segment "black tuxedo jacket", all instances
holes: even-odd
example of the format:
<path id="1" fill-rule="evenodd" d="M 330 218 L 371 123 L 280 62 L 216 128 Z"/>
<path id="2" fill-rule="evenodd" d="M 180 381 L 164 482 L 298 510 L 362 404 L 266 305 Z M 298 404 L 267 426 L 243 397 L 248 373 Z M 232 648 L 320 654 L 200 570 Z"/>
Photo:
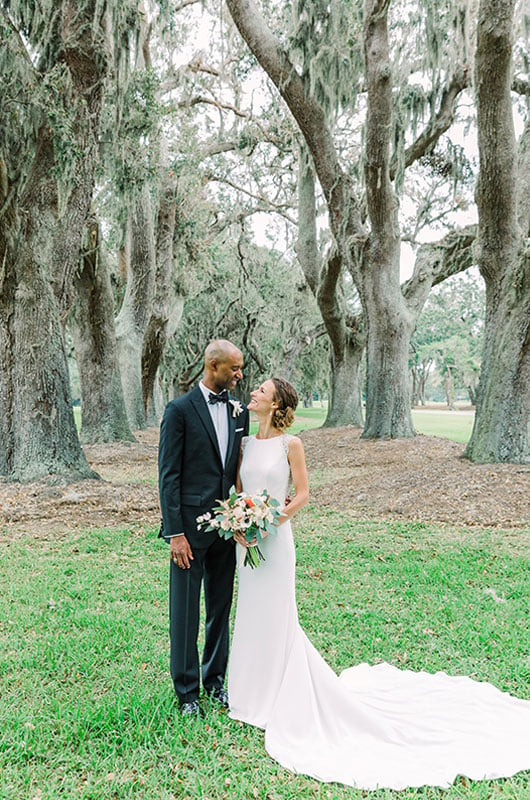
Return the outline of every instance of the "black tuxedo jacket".
<path id="1" fill-rule="evenodd" d="M 187 394 L 172 401 L 166 407 L 161 425 L 158 460 L 159 468 L 159 489 L 162 518 L 162 527 L 159 535 L 164 538 L 179 533 L 185 533 L 192 548 L 208 547 L 217 536 L 216 532 L 207 533 L 197 530 L 196 518 L 212 509 L 218 499 L 225 499 L 235 483 L 241 438 L 248 434 L 249 416 L 246 407 L 236 417 L 232 403 L 226 403 L 229 422 L 229 439 L 224 468 L 219 450 L 215 429 L 205 400 L 198 386 Z"/>

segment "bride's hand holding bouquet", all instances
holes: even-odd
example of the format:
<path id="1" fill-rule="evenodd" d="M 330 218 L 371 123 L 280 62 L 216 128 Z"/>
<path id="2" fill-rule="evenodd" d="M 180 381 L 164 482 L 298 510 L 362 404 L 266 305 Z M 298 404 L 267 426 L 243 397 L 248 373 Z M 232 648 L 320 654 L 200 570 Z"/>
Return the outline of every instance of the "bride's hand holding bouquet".
<path id="1" fill-rule="evenodd" d="M 244 564 L 256 568 L 264 558 L 259 546 L 265 536 L 276 533 L 279 520 L 282 515 L 279 501 L 273 497 L 265 490 L 256 495 L 250 495 L 243 492 L 238 492 L 232 486 L 229 496 L 226 500 L 218 501 L 219 505 L 213 508 L 212 511 L 197 517 L 198 530 L 202 528 L 207 531 L 215 531 L 225 539 L 233 538 L 246 548 Z"/>

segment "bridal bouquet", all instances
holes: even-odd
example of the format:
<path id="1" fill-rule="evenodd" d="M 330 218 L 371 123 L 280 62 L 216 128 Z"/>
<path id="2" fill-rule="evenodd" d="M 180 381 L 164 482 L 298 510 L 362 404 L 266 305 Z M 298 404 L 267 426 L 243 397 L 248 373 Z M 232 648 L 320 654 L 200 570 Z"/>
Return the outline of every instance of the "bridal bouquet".
<path id="1" fill-rule="evenodd" d="M 236 532 L 243 532 L 247 542 L 251 542 L 256 537 L 257 544 L 249 546 L 246 550 L 244 565 L 248 565 L 252 568 L 257 567 L 264 558 L 259 546 L 265 533 L 274 535 L 277 531 L 276 523 L 281 515 L 280 503 L 265 490 L 256 495 L 252 495 L 236 492 L 235 487 L 231 487 L 229 496 L 226 500 L 218 501 L 219 505 L 213 508 L 212 512 L 197 517 L 198 531 L 202 528 L 207 531 L 217 531 L 219 535 L 226 539 L 231 539 Z"/>

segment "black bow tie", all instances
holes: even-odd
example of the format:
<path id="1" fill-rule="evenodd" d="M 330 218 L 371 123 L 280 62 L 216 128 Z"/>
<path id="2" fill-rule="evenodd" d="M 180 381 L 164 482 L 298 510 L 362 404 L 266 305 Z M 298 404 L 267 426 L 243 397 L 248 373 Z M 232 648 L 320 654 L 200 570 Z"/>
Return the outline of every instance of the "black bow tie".
<path id="1" fill-rule="evenodd" d="M 223 403 L 228 403 L 228 394 L 226 390 L 222 390 L 219 394 L 215 394 L 210 391 L 208 401 L 210 404 Z"/>

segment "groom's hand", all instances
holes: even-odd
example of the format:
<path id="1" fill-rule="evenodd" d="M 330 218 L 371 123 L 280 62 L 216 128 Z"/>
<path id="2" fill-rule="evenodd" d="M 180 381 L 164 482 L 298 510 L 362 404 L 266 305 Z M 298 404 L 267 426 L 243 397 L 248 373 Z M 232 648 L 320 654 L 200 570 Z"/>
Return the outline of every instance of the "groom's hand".
<path id="1" fill-rule="evenodd" d="M 172 561 L 181 569 L 189 569 L 191 565 L 190 563 L 193 559 L 192 551 L 189 543 L 185 535 L 181 535 L 179 536 L 175 536 L 170 539 L 170 556 Z"/>

